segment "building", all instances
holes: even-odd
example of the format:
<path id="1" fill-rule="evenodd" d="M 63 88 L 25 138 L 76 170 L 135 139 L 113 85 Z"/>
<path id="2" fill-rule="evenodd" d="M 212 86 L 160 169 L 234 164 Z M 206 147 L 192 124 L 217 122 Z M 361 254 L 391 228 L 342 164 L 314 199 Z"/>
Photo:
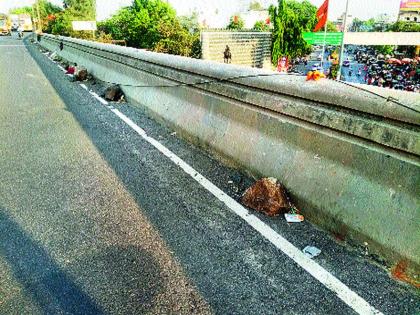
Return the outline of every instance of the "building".
<path id="1" fill-rule="evenodd" d="M 401 0 L 400 6 L 399 17 L 399 21 L 413 22 L 420 23 L 420 0 Z"/>
<path id="2" fill-rule="evenodd" d="M 332 23 L 337 27 L 337 29 L 341 32 L 343 32 L 344 30 L 344 23 L 345 13 L 342 13 L 337 19 L 337 20 Z M 354 19 L 352 15 L 348 15 L 347 18 L 347 29 L 346 31 L 348 31 L 350 26 L 352 25 Z"/>

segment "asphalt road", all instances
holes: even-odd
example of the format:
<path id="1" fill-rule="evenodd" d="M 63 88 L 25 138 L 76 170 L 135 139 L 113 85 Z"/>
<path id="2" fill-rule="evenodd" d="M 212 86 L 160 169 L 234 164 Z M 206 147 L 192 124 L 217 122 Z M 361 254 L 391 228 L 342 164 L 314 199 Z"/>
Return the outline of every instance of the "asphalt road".
<path id="1" fill-rule="evenodd" d="M 299 266 L 188 175 L 76 83 L 69 82 L 61 70 L 32 44 L 23 45 L 22 41 L 0 37 L 0 314 L 336 314 L 355 314 L 354 310 L 334 293 Z M 414 289 L 391 279 L 384 268 L 365 257 L 363 251 L 338 242 L 307 222 L 291 226 L 280 218 L 271 219 L 257 216 L 299 249 L 311 244 L 321 249 L 322 254 L 313 259 L 375 308 L 385 314 L 418 314 L 420 310 L 420 296 Z M 149 118 L 145 112 L 129 104 L 123 104 L 116 107 L 158 141 L 235 199 L 253 180 L 242 172 L 226 166 L 197 148 L 180 139 L 169 129 Z"/>

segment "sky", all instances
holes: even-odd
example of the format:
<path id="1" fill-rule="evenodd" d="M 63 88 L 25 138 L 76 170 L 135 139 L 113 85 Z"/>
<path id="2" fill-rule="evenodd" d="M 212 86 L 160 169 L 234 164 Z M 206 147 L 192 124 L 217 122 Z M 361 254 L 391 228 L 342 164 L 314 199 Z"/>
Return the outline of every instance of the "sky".
<path id="1" fill-rule="evenodd" d="M 228 17 L 248 7 L 249 0 L 167 0 L 175 7 L 179 15 L 186 15 L 190 13 L 195 9 L 200 12 L 214 12 L 218 11 L 219 18 L 223 18 Z M 361 19 L 368 19 L 384 13 L 388 14 L 396 19 L 399 8 L 400 0 L 350 0 L 349 12 L 353 17 L 357 17 Z M 97 0 L 98 8 L 98 16 L 100 20 L 106 17 L 120 5 L 125 5 L 130 4 L 132 0 Z M 35 0 L 0 0 L 0 12 L 7 12 L 10 8 L 23 6 L 32 4 Z M 345 0 L 330 0 L 330 20 L 334 20 L 345 11 Z M 267 6 L 272 3 L 277 3 L 277 0 L 259 0 L 263 5 Z M 310 0 L 315 6 L 320 6 L 324 0 Z M 63 2 L 59 0 L 52 0 L 50 1 L 59 5 Z"/>

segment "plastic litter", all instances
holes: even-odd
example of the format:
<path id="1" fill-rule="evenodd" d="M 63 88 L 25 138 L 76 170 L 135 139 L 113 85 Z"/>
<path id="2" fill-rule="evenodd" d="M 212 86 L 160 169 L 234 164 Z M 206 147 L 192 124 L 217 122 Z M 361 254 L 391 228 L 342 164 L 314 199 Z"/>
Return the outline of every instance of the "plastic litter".
<path id="1" fill-rule="evenodd" d="M 299 223 L 304 221 L 304 216 L 299 214 L 295 214 L 287 213 L 285 214 L 284 214 L 286 221 L 290 223 Z"/>
<path id="2" fill-rule="evenodd" d="M 321 250 L 313 246 L 307 246 L 303 249 L 303 253 L 310 258 L 313 258 L 321 254 Z"/>

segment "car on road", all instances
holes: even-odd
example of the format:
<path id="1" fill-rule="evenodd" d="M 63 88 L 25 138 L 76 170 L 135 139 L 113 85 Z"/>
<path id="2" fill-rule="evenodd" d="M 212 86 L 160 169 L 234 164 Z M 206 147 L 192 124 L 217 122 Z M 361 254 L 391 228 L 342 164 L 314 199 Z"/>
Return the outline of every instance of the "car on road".
<path id="1" fill-rule="evenodd" d="M 0 14 L 0 35 L 6 35 L 6 36 L 11 34 L 10 22 L 7 16 L 2 14 Z"/>
<path id="2" fill-rule="evenodd" d="M 345 60 L 343 63 L 343 67 L 350 67 L 350 61 L 349 60 Z"/>

